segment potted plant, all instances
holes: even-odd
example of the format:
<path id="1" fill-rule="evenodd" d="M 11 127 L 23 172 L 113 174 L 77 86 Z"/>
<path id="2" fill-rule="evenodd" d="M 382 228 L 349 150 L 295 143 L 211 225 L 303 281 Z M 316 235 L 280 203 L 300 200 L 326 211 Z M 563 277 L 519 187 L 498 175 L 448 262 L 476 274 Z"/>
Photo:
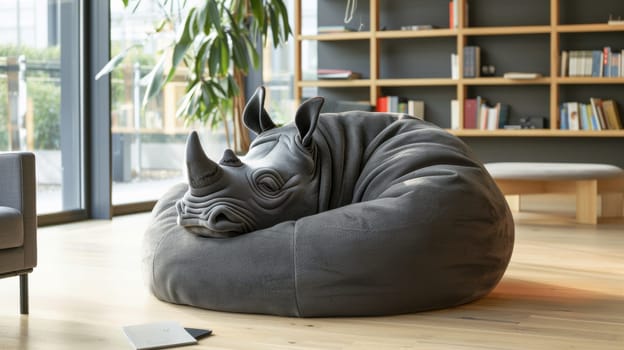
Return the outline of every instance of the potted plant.
<path id="1" fill-rule="evenodd" d="M 143 80 L 147 87 L 143 100 L 143 106 L 161 91 L 165 84 L 173 79 L 177 72 L 183 71 L 186 76 L 186 91 L 177 111 L 177 116 L 188 122 L 199 121 L 214 126 L 222 123 L 228 136 L 228 144 L 238 153 L 246 153 L 249 143 L 249 137 L 242 123 L 242 111 L 245 101 L 242 92 L 244 88 L 244 78 L 251 68 L 257 68 L 261 62 L 258 52 L 258 43 L 267 44 L 270 39 L 276 48 L 287 41 L 292 32 L 288 20 L 288 12 L 283 0 L 206 0 L 196 1 L 191 4 L 185 0 L 156 0 L 162 12 L 163 16 L 150 35 L 157 35 L 173 29 L 177 36 L 160 54 L 154 67 Z M 123 50 L 109 61 L 97 75 L 96 79 L 110 72 L 123 61 L 129 51 L 138 46 L 134 45 Z M 229 130 L 227 116 L 233 117 L 233 130 Z M 135 11 L 141 0 L 134 2 Z M 122 0 L 127 8 L 129 0 Z M 233 136 L 230 142 L 229 134 Z"/>

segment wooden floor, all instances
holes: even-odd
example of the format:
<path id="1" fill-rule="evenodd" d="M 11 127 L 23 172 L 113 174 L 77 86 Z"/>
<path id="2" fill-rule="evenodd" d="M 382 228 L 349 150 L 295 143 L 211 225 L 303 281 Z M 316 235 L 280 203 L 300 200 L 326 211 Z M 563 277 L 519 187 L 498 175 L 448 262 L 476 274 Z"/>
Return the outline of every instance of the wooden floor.
<path id="1" fill-rule="evenodd" d="M 390 317 L 302 319 L 214 312 L 160 302 L 149 294 L 141 279 L 140 258 L 141 237 L 149 215 L 141 214 L 116 218 L 112 221 L 93 221 L 43 228 L 39 232 L 39 265 L 31 276 L 31 315 L 19 316 L 18 278 L 0 279 L 0 349 L 131 349 L 120 328 L 125 325 L 164 320 L 177 320 L 185 327 L 212 328 L 215 334 L 189 349 L 563 349 L 624 349 L 624 223 L 585 226 L 529 214 L 521 214 L 517 217 L 516 244 L 511 264 L 502 282 L 488 297 L 474 303 L 453 309 Z"/>

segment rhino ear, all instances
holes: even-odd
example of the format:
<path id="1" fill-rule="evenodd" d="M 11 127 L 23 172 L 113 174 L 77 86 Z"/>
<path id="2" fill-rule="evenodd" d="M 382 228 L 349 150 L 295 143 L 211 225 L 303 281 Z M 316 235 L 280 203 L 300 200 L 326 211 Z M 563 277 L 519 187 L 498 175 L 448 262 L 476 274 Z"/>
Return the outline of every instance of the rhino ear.
<path id="1" fill-rule="evenodd" d="M 298 130 L 302 145 L 307 148 L 312 143 L 312 136 L 316 128 L 321 109 L 324 103 L 324 99 L 321 97 L 314 97 L 301 104 L 296 113 L 295 118 L 295 124 Z"/>
<path id="2" fill-rule="evenodd" d="M 249 100 L 243 112 L 243 121 L 247 128 L 253 131 L 257 134 L 259 134 L 265 131 L 275 128 L 275 125 L 264 108 L 265 92 L 265 88 L 261 86 L 256 89 L 256 91 Z"/>

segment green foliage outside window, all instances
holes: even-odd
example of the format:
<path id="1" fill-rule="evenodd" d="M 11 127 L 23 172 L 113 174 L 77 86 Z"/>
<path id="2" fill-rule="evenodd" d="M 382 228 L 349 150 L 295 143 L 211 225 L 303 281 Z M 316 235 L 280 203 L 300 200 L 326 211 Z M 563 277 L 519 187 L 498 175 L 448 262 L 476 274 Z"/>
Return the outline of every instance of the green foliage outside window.
<path id="1" fill-rule="evenodd" d="M 58 66 L 60 62 L 60 47 L 52 47 L 40 49 L 7 45 L 0 45 L 0 57 L 16 57 L 22 55 L 26 56 L 26 67 L 27 95 L 33 106 L 34 132 L 34 149 L 60 149 L 60 71 L 53 69 L 54 65 Z M 4 74 L 0 80 L 0 150 L 9 151 L 8 132 L 8 89 L 6 76 Z M 33 67 L 34 63 L 49 65 L 49 71 L 29 69 L 29 64 Z"/>

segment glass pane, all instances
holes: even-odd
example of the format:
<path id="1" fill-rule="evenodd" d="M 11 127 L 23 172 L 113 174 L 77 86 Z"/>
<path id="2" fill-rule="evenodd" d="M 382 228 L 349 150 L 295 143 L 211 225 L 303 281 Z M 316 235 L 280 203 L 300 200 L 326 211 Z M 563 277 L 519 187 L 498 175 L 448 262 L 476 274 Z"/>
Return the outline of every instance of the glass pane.
<path id="1" fill-rule="evenodd" d="M 274 50 L 272 43 L 268 45 L 264 48 L 263 57 L 263 65 L 262 74 L 263 84 L 266 88 L 267 92 L 267 103 L 266 107 L 271 117 L 276 123 L 283 124 L 293 121 L 296 109 L 294 98 L 294 50 L 295 40 L 291 36 L 286 44 Z M 294 32 L 294 0 L 284 0 L 289 13 L 289 22 Z M 307 2 L 307 4 L 303 4 L 302 13 L 308 13 L 305 6 L 310 6 L 313 2 Z"/>
<path id="2" fill-rule="evenodd" d="M 177 105 L 185 91 L 184 75 L 175 78 L 173 83 L 168 83 L 160 95 L 150 101 L 145 108 L 141 107 L 145 87 L 140 80 L 147 75 L 155 64 L 161 50 L 169 44 L 174 35 L 170 32 L 152 36 L 153 39 L 141 48 L 131 50 L 121 65 L 112 73 L 111 102 L 112 148 L 112 168 L 113 174 L 112 201 L 114 205 L 156 200 L 173 185 L 182 182 L 186 182 L 184 171 L 185 164 L 184 155 L 186 137 L 191 130 L 198 130 L 207 155 L 213 159 L 219 160 L 226 146 L 225 134 L 222 129 L 211 131 L 209 127 L 198 124 L 187 126 L 184 121 L 176 117 Z M 155 0 L 143 0 L 134 13 L 132 1 L 128 9 L 124 9 L 121 1 L 111 1 L 111 57 L 122 50 L 135 44 L 143 44 L 148 33 L 154 32 L 154 27 L 162 17 L 162 9 Z"/>
<path id="3" fill-rule="evenodd" d="M 37 184 L 37 214 L 43 214 L 83 208 L 83 184 L 80 104 L 80 48 L 79 1 L 59 1 L 21 0 L 17 1 L 0 1 L 0 19 L 2 26 L 0 33 L 0 151 L 33 151 L 36 156 Z"/>

